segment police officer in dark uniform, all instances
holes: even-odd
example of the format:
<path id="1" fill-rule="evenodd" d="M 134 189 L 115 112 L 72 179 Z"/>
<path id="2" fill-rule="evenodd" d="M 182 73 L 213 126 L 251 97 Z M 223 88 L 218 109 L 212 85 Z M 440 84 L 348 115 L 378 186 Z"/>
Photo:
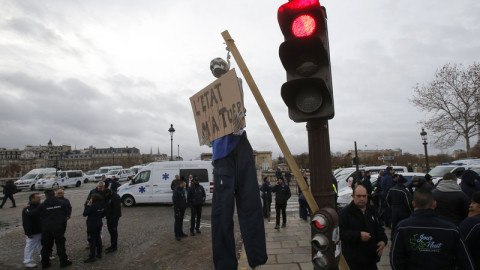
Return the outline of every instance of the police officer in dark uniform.
<path id="1" fill-rule="evenodd" d="M 117 250 L 118 234 L 118 222 L 121 216 L 121 200 L 118 194 L 109 189 L 105 190 L 105 203 L 106 201 L 105 213 L 107 221 L 107 225 L 111 240 L 110 239 L 111 246 L 104 251 L 107 253 L 115 252 Z M 112 184 L 113 187 L 113 181 Z"/>
<path id="2" fill-rule="evenodd" d="M 96 194 L 92 194 L 91 198 L 85 207 L 83 214 L 83 216 L 87 218 L 86 225 L 87 223 L 87 231 L 88 239 L 90 247 L 90 251 L 89 258 L 83 261 L 86 263 L 94 262 L 95 258 L 102 258 L 102 241 L 100 236 L 103 225 L 102 219 L 104 216 L 104 212 L 105 208 L 104 199 L 100 194 L 94 193 Z"/>
<path id="3" fill-rule="evenodd" d="M 391 239 L 393 239 L 393 230 L 401 220 L 408 218 L 413 212 L 412 200 L 413 200 L 412 196 L 406 187 L 407 183 L 406 178 L 401 175 L 397 179 L 397 184 L 389 190 L 387 194 L 386 201 L 391 212 L 390 214 L 392 222 L 392 230 Z"/>
<path id="4" fill-rule="evenodd" d="M 33 215 L 38 214 L 40 215 L 42 231 L 42 247 L 41 254 L 42 268 L 45 269 L 51 266 L 49 257 L 52 252 L 53 245 L 55 241 L 58 256 L 60 259 L 60 267 L 67 267 L 73 263 L 68 258 L 65 247 L 64 227 L 68 216 L 68 210 L 65 203 L 56 198 L 53 190 L 46 190 L 45 192 L 46 200 L 38 207 L 32 211 L 31 211 L 26 215 Z"/>
<path id="5" fill-rule="evenodd" d="M 187 206 L 187 202 L 185 196 L 184 188 L 186 184 L 184 181 L 180 181 L 179 185 L 176 188 L 173 193 L 172 199 L 174 207 L 175 221 L 174 226 L 175 240 L 180 241 L 182 237 L 184 237 L 188 236 L 183 231 L 183 221 L 185 210 Z"/>
<path id="6" fill-rule="evenodd" d="M 194 228 L 197 233 L 201 233 L 200 229 L 199 231 L 202 211 L 202 207 L 206 198 L 206 194 L 203 186 L 199 184 L 199 180 L 196 176 L 193 181 L 188 190 L 188 202 L 190 206 L 191 210 L 191 221 L 190 232 L 193 237 L 195 235 Z"/>

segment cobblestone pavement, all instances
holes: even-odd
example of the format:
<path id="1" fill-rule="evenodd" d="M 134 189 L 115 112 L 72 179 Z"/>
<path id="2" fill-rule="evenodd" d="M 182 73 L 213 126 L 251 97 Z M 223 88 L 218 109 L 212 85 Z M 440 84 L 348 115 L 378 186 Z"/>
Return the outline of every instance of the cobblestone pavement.
<path id="1" fill-rule="evenodd" d="M 173 210 L 171 205 L 142 205 L 130 208 L 122 207 L 122 216 L 119 223 L 119 246 L 117 252 L 110 254 L 104 254 L 103 258 L 91 264 L 84 264 L 83 260 L 87 258 L 89 251 L 85 249 L 86 243 L 86 228 L 85 219 L 82 215 L 84 202 L 89 191 L 95 187 L 95 183 L 89 183 L 77 188 L 70 188 L 65 190 L 65 197 L 69 199 L 73 207 L 72 216 L 68 223 L 66 234 L 66 247 L 68 256 L 74 265 L 68 269 L 178 269 L 214 269 L 211 255 L 210 204 L 203 207 L 201 231 L 203 233 L 188 237 L 179 242 L 174 239 L 173 228 Z M 23 262 L 23 251 L 25 243 L 25 238 L 21 222 L 21 212 L 31 191 L 24 191 L 16 194 L 17 208 L 9 208 L 9 202 L 0 211 L 0 269 L 24 269 Z M 187 209 L 183 227 L 185 232 L 189 233 L 190 220 L 189 209 Z M 104 227 L 104 237 L 103 241 L 106 247 L 110 245 L 108 230 Z M 52 261 L 55 270 L 59 265 L 59 259 Z M 236 239 L 239 239 L 238 226 L 237 227 Z"/>

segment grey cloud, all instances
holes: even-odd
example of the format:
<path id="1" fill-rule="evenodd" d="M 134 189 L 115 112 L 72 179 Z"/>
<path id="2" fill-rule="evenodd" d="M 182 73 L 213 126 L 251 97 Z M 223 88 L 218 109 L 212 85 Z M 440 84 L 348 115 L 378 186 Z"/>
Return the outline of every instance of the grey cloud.
<path id="1" fill-rule="evenodd" d="M 16 32 L 22 36 L 26 36 L 30 37 L 35 40 L 40 40 L 51 44 L 58 43 L 59 37 L 53 30 L 48 28 L 44 25 L 33 20 L 28 18 L 16 18 L 7 20 L 5 24 L 6 28 L 10 29 L 15 32 Z"/>

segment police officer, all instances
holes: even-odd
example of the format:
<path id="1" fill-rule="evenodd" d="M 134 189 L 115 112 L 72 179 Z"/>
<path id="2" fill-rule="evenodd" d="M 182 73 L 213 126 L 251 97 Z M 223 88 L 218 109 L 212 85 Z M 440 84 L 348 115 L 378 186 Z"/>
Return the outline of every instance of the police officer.
<path id="1" fill-rule="evenodd" d="M 291 197 L 291 192 L 289 187 L 284 183 L 283 178 L 278 178 L 277 183 L 272 189 L 272 192 L 276 193 L 275 199 L 276 215 L 276 224 L 275 229 L 279 229 L 280 227 L 280 211 L 282 215 L 282 228 L 286 227 L 286 208 L 288 199 Z"/>
<path id="2" fill-rule="evenodd" d="M 260 189 L 261 191 L 261 196 L 263 203 L 263 214 L 264 218 L 269 218 L 270 216 L 271 209 L 272 195 L 272 187 L 270 184 L 270 180 L 268 177 L 264 177 L 262 185 Z"/>
<path id="3" fill-rule="evenodd" d="M 184 181 L 180 181 L 179 185 L 176 188 L 173 193 L 172 199 L 174 207 L 175 221 L 174 227 L 175 239 L 179 242 L 183 236 L 184 237 L 188 236 L 183 231 L 183 221 L 185 210 L 187 206 L 187 202 L 185 196 L 184 188 L 186 184 Z"/>
<path id="4" fill-rule="evenodd" d="M 105 253 L 109 253 L 117 251 L 118 233 L 118 222 L 121 216 L 121 200 L 118 194 L 109 189 L 105 190 L 105 203 L 106 201 L 105 213 L 107 221 L 107 225 L 110 236 L 110 243 L 111 243 L 110 247 L 106 248 Z M 113 181 L 112 184 L 113 187 Z"/>
<path id="5" fill-rule="evenodd" d="M 119 181 L 115 176 L 116 175 L 112 175 L 112 178 L 110 188 L 114 193 L 117 193 L 118 189 L 120 186 L 121 185 Z"/>
<path id="6" fill-rule="evenodd" d="M 99 194 L 92 194 L 91 198 L 84 208 L 83 216 L 87 218 L 86 225 L 87 223 L 87 235 L 90 247 L 90 253 L 88 258 L 83 262 L 88 263 L 94 262 L 96 258 L 102 258 L 102 242 L 100 234 L 102 229 L 103 225 L 102 219 L 104 215 L 104 207 L 105 209 L 104 198 Z"/>
<path id="7" fill-rule="evenodd" d="M 400 221 L 409 217 L 413 211 L 412 200 L 412 196 L 406 187 L 408 181 L 401 175 L 397 179 L 397 184 L 389 190 L 387 194 L 386 201 L 391 212 L 390 214 L 392 222 L 392 229 L 394 229 Z M 392 237 L 393 239 L 393 230 L 392 231 Z"/>
<path id="8" fill-rule="evenodd" d="M 199 180 L 198 177 L 193 178 L 193 182 L 188 190 L 188 202 L 190 206 L 191 210 L 191 220 L 190 233 L 193 237 L 195 235 L 194 228 L 197 233 L 201 233 L 200 229 L 200 222 L 202 211 L 202 207 L 206 198 L 206 194 L 203 186 L 199 184 Z"/>
<path id="9" fill-rule="evenodd" d="M 53 190 L 46 190 L 45 192 L 46 200 L 38 207 L 26 214 L 29 215 L 39 214 L 40 215 L 42 231 L 42 248 L 41 252 L 42 258 L 42 268 L 44 269 L 51 266 L 49 257 L 52 252 L 53 244 L 55 243 L 58 255 L 60 259 L 60 266 L 65 267 L 70 265 L 73 263 L 68 258 L 65 247 L 64 227 L 68 216 L 68 210 L 65 204 L 57 198 L 56 198 Z"/>

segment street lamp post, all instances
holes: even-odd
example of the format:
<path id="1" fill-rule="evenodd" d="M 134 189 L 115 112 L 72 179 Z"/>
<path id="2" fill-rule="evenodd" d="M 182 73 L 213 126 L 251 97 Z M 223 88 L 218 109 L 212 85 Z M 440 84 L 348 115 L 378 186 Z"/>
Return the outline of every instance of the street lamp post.
<path id="1" fill-rule="evenodd" d="M 428 158 L 427 145 L 427 132 L 422 127 L 422 132 L 420 134 L 423 141 L 425 156 L 426 162 L 426 164 L 427 174 L 430 170 Z"/>
<path id="2" fill-rule="evenodd" d="M 170 161 L 173 161 L 173 135 L 175 131 L 174 127 L 173 129 L 173 124 L 171 124 L 171 126 L 168 130 L 171 136 L 171 154 Z"/>

